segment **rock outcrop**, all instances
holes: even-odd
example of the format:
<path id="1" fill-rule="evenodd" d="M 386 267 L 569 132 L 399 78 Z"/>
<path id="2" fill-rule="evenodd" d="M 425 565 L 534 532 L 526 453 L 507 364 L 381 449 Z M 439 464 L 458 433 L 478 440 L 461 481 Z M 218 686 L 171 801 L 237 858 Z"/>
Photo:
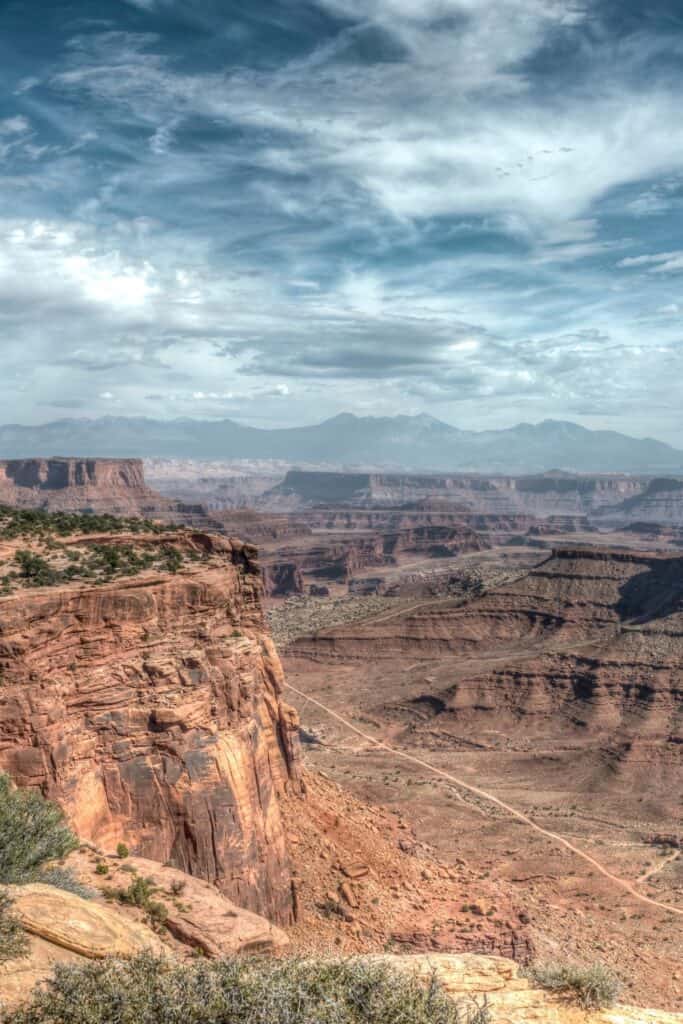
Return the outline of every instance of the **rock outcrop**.
<path id="1" fill-rule="evenodd" d="M 166 947 L 148 927 L 125 916 L 118 910 L 81 897 L 49 885 L 35 883 L 22 886 L 11 886 L 8 891 L 13 903 L 13 913 L 20 922 L 25 931 L 54 945 L 91 959 L 100 959 L 110 956 L 132 956 L 147 949 L 158 954 L 164 952 Z"/>
<path id="2" fill-rule="evenodd" d="M 173 937 L 184 949 L 197 951 L 211 959 L 242 953 L 274 953 L 288 946 L 287 934 L 262 916 L 238 906 L 216 890 L 213 885 L 176 869 L 145 858 L 130 856 L 123 859 L 113 855 L 100 854 L 83 847 L 69 856 L 68 866 L 90 890 L 108 892 L 125 890 L 136 876 L 144 879 L 152 888 L 152 898 L 164 905 L 165 938 Z"/>
<path id="3" fill-rule="evenodd" d="M 283 924 L 292 916 L 291 880 L 278 797 L 297 778 L 296 718 L 281 700 L 282 669 L 261 614 L 262 584 L 254 550 L 237 541 L 195 534 L 173 535 L 175 545 L 184 544 L 195 557 L 175 573 L 148 569 L 131 578 L 91 585 L 80 583 L 30 589 L 0 599 L 0 765 L 19 785 L 37 787 L 63 807 L 77 835 L 112 850 L 123 840 L 139 855 L 173 866 L 212 883 L 238 904 Z M 164 545 L 168 537 L 135 535 L 115 542 Z"/>
<path id="4" fill-rule="evenodd" d="M 88 900 L 48 885 L 34 884 L 12 888 L 13 912 L 24 928 L 28 939 L 26 955 L 0 964 L 0 1012 L 13 1007 L 26 999 L 34 988 L 48 979 L 59 965 L 79 964 L 89 959 L 99 959 L 111 955 L 127 957 L 149 951 L 158 956 L 170 952 L 150 927 L 116 907 Z"/>

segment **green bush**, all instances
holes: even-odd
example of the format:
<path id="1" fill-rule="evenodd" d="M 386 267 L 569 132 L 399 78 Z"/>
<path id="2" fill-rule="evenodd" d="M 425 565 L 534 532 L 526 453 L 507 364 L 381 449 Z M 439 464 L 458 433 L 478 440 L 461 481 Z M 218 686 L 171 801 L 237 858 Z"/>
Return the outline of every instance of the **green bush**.
<path id="1" fill-rule="evenodd" d="M 14 557 L 14 561 L 20 566 L 22 578 L 32 586 L 49 586 L 58 581 L 59 575 L 42 556 L 26 550 L 18 550 Z"/>
<path id="2" fill-rule="evenodd" d="M 77 840 L 65 823 L 61 810 L 55 805 L 47 801 L 35 790 L 23 790 L 14 788 L 8 776 L 0 773 L 0 884 L 19 883 L 38 880 L 41 866 L 50 861 L 60 859 L 77 847 Z"/>
<path id="3" fill-rule="evenodd" d="M 546 963 L 532 966 L 528 973 L 529 978 L 538 986 L 552 991 L 571 994 L 585 1009 L 600 1009 L 613 1006 L 621 990 L 621 982 L 614 972 L 604 965 L 597 963 L 585 966 L 568 963 Z"/>
<path id="4" fill-rule="evenodd" d="M 117 856 L 121 859 L 126 859 L 129 855 L 129 849 L 127 845 L 123 842 L 119 842 L 116 849 Z"/>
<path id="5" fill-rule="evenodd" d="M 0 963 L 23 956 L 28 952 L 28 941 L 20 923 L 11 912 L 11 901 L 5 892 L 0 891 Z"/>
<path id="6" fill-rule="evenodd" d="M 59 965 L 52 981 L 34 992 L 30 1003 L 6 1017 L 6 1024 L 123 1024 L 343 1024 L 488 1024 L 490 1017 L 485 1006 L 460 1007 L 447 997 L 434 979 L 425 987 L 410 975 L 395 973 L 385 965 L 361 960 L 231 959 L 211 963 L 198 957 L 192 964 L 176 965 L 145 955 L 126 961 L 109 960 L 74 966 Z"/>
<path id="7" fill-rule="evenodd" d="M 142 908 L 146 907 L 155 891 L 155 887 L 145 877 L 137 876 L 127 889 L 122 889 L 117 891 L 117 898 L 122 902 Z"/>

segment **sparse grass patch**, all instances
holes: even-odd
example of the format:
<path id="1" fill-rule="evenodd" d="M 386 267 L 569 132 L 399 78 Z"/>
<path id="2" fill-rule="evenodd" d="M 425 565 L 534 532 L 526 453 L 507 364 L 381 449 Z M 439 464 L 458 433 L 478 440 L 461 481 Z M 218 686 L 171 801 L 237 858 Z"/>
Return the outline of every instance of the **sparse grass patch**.
<path id="1" fill-rule="evenodd" d="M 460 1006 L 447 997 L 435 979 L 425 986 L 409 974 L 399 973 L 380 963 L 360 960 L 318 960 L 235 958 L 211 963 L 200 958 L 189 964 L 177 965 L 145 955 L 126 961 L 108 960 L 75 966 L 59 966 L 52 981 L 35 991 L 29 1004 L 7 1016 L 5 1024 L 112 1024 L 141 1024 L 142 1020 L 162 1024 L 357 1024 L 492 1024 L 486 1004 Z"/>
<path id="2" fill-rule="evenodd" d="M 613 1006 L 621 990 L 621 982 L 615 973 L 605 965 L 598 963 L 585 966 L 568 963 L 545 963 L 531 966 L 526 975 L 539 987 L 555 992 L 572 994 L 585 1009 L 600 1009 Z"/>
<path id="3" fill-rule="evenodd" d="M 52 867 L 43 870 L 39 875 L 37 880 L 45 884 L 51 885 L 57 888 L 71 893 L 84 899 L 92 899 L 97 895 L 96 891 L 83 883 L 77 878 L 71 869 L 59 867 Z"/>

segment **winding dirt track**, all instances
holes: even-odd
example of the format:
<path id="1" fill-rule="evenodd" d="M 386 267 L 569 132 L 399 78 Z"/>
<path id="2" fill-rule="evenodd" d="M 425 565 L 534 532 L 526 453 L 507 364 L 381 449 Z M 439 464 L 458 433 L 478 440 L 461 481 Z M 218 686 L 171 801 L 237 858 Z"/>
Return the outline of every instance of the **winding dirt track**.
<path id="1" fill-rule="evenodd" d="M 683 917 L 683 909 L 657 900 L 640 893 L 631 882 L 616 875 L 587 853 L 563 837 L 536 824 L 531 818 L 492 794 L 463 780 L 458 777 L 406 752 L 377 739 L 359 728 L 331 708 L 288 683 L 284 683 L 285 687 L 305 700 L 310 702 L 372 745 L 397 757 L 426 769 L 471 793 L 495 805 L 539 834 L 567 850 L 584 861 L 606 878 L 634 899 L 667 912 Z"/>

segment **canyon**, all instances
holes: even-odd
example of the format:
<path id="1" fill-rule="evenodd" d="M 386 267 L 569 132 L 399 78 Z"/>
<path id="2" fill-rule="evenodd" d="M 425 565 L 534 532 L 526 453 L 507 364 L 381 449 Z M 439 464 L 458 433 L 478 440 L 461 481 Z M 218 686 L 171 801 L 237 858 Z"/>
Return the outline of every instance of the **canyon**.
<path id="1" fill-rule="evenodd" d="M 0 769 L 58 802 L 93 853 L 80 851 L 72 861 L 90 886 L 102 887 L 96 864 L 106 863 L 111 877 L 124 877 L 112 851 L 124 841 L 161 889 L 188 877 L 186 911 L 171 908 L 169 927 L 195 945 L 204 934 L 212 956 L 220 949 L 210 891 L 231 907 L 237 935 L 271 948 L 288 940 L 296 951 L 375 952 L 388 946 L 409 952 L 504 955 L 523 963 L 535 958 L 603 959 L 623 973 L 630 1001 L 683 1008 L 680 934 L 669 907 L 683 907 L 679 837 L 683 775 L 683 559 L 675 526 L 602 517 L 648 493 L 647 480 L 595 478 L 588 484 L 553 473 L 532 484 L 470 477 L 454 486 L 406 475 L 348 490 L 345 473 L 311 496 L 264 490 L 255 509 L 195 503 L 150 491 L 138 463 L 83 470 L 72 460 L 34 460 L 20 472 L 13 466 L 0 501 L 19 509 L 54 508 L 59 516 L 71 500 L 85 512 L 80 531 L 50 533 L 50 512 L 37 523 L 0 515 Z M 565 836 L 654 904 L 642 903 L 545 834 Z M 132 517 L 156 508 L 151 521 L 127 519 L 99 533 L 92 515 L 123 509 Z M 536 833 L 484 795 L 499 797 L 541 827 Z M 456 783 L 473 782 L 480 796 Z"/>
<path id="2" fill-rule="evenodd" d="M 383 602 L 359 617 L 289 633 L 278 619 L 287 677 L 305 729 L 307 758 L 361 798 L 400 811 L 414 823 L 419 839 L 432 843 L 443 857 L 460 856 L 523 893 L 538 950 L 586 959 L 597 947 L 603 959 L 628 972 L 640 997 L 656 989 L 673 1005 L 682 1005 L 677 969 L 683 952 L 675 916 L 639 901 L 595 872 L 561 844 L 522 825 L 498 806 L 443 779 L 452 774 L 508 802 L 542 829 L 569 839 L 644 896 L 683 911 L 683 864 L 678 851 L 683 789 L 683 559 L 679 554 L 568 545 L 536 554 L 536 564 L 501 583 L 485 580 L 483 587 L 446 598 L 442 595 Z M 374 746 L 378 741 L 402 752 L 400 758 Z"/>

